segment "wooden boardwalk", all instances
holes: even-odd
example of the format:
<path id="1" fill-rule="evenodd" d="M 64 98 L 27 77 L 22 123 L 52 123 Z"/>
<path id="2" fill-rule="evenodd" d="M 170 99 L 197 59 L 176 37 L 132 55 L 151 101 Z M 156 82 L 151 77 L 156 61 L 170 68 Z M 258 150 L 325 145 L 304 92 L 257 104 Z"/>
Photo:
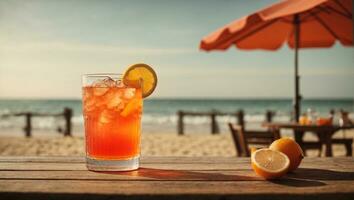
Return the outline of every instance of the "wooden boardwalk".
<path id="1" fill-rule="evenodd" d="M 124 172 L 103 172 L 99 173 L 87 171 L 83 157 L 0 157 L 0 199 L 139 199 L 251 199 L 352 199 L 354 195 L 354 157 L 332 158 L 305 158 L 300 169 L 284 178 L 276 181 L 265 181 L 254 174 L 250 167 L 250 158 L 200 157 L 147 157 L 141 159 L 141 167 L 138 171 Z"/>
<path id="2" fill-rule="evenodd" d="M 32 123 L 32 118 L 35 117 L 63 117 L 64 121 L 65 121 L 65 125 L 64 129 L 60 127 L 58 127 L 57 131 L 61 133 L 65 136 L 71 136 L 72 134 L 72 124 L 73 110 L 70 108 L 64 107 L 63 112 L 57 113 L 46 113 L 28 112 L 24 112 L 12 113 L 0 115 L 0 120 L 4 118 L 15 117 L 24 117 L 25 119 L 25 127 L 24 125 L 23 130 L 24 132 L 26 137 L 31 137 L 32 135 L 32 128 L 33 130 Z"/>
<path id="3" fill-rule="evenodd" d="M 235 112 L 222 112 L 215 110 L 208 111 L 204 112 L 198 112 L 179 110 L 177 113 L 178 120 L 177 123 L 177 131 L 178 135 L 184 135 L 185 133 L 185 127 L 184 118 L 187 117 L 206 117 L 210 118 L 210 123 L 211 133 L 213 134 L 217 134 L 220 132 L 219 127 L 217 120 L 217 116 L 232 116 L 236 117 L 238 125 L 244 126 L 245 123 L 244 116 L 245 115 L 243 110 L 239 110 Z M 265 122 L 272 122 L 272 118 L 274 117 L 275 113 L 275 112 L 268 110 L 265 114 Z"/>

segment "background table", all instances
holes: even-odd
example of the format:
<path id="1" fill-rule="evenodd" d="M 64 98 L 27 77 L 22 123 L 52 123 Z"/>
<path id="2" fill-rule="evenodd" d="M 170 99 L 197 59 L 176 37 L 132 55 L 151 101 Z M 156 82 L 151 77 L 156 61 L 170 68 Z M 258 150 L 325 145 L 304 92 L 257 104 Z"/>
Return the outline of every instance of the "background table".
<path id="1" fill-rule="evenodd" d="M 0 157 L 0 199 L 71 199 L 75 198 L 88 199 L 114 199 L 118 198 L 149 199 L 163 198 L 182 199 L 194 199 L 198 198 L 217 199 L 231 199 L 235 198 L 250 199 L 264 198 L 273 199 L 321 199 L 351 199 L 354 195 L 354 158 L 350 157 L 336 158 L 305 158 L 300 169 L 280 180 L 272 181 L 266 181 L 260 178 L 251 170 L 249 158 L 223 157 L 158 157 L 142 158 L 141 169 L 129 172 L 104 172 L 100 173 L 87 171 L 83 157 Z"/>
<path id="2" fill-rule="evenodd" d="M 274 130 L 286 129 L 290 129 L 293 130 L 295 139 L 299 144 L 300 146 L 304 146 L 305 142 L 303 141 L 303 137 L 305 132 L 310 132 L 315 133 L 318 137 L 321 143 L 325 145 L 326 149 L 325 154 L 328 158 L 329 157 L 333 155 L 332 146 L 332 140 L 333 140 L 332 136 L 338 131 L 343 130 L 354 129 L 353 125 L 346 126 L 330 125 L 303 125 L 296 123 L 263 123 L 263 126 L 267 127 Z"/>

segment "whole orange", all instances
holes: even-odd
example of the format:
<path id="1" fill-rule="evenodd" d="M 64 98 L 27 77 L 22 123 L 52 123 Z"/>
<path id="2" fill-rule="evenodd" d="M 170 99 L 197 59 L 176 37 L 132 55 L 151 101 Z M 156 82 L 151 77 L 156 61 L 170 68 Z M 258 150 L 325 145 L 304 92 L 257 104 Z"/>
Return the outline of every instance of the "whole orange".
<path id="1" fill-rule="evenodd" d="M 299 144 L 294 141 L 293 139 L 286 137 L 284 138 L 282 138 L 275 141 L 270 145 L 269 149 L 282 152 L 283 153 L 288 156 L 288 157 L 290 161 L 289 172 L 293 171 L 298 168 L 304 156 L 303 152 Z"/>

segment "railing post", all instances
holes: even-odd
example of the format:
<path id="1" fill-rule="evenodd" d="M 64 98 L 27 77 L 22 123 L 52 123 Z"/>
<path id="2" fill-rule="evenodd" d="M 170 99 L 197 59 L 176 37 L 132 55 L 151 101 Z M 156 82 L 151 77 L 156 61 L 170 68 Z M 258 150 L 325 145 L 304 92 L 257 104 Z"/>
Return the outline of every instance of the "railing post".
<path id="1" fill-rule="evenodd" d="M 274 114 L 274 112 L 269 110 L 267 110 L 266 113 L 266 122 L 270 123 L 271 122 L 272 122 Z"/>
<path id="2" fill-rule="evenodd" d="M 31 123 L 32 113 L 28 112 L 29 113 L 25 113 L 26 120 L 26 124 L 24 128 L 26 138 L 27 137 L 31 137 L 31 133 L 32 125 Z"/>
<path id="3" fill-rule="evenodd" d="M 184 119 L 184 115 L 183 111 L 179 110 L 177 113 L 178 117 L 177 127 L 178 135 L 183 135 L 184 133 L 184 122 L 183 117 Z"/>
<path id="4" fill-rule="evenodd" d="M 65 127 L 64 136 L 71 136 L 72 126 L 71 119 L 73 115 L 73 112 L 71 108 L 69 108 L 65 107 L 63 113 L 66 125 Z"/>
<path id="5" fill-rule="evenodd" d="M 213 110 L 210 115 L 211 117 L 211 130 L 212 134 L 216 134 L 219 133 L 219 128 L 216 120 L 216 116 L 217 112 L 214 110 Z"/>
<path id="6" fill-rule="evenodd" d="M 237 113 L 236 113 L 238 125 L 241 125 L 239 126 L 244 127 L 244 112 L 241 108 L 238 112 L 237 110 Z"/>

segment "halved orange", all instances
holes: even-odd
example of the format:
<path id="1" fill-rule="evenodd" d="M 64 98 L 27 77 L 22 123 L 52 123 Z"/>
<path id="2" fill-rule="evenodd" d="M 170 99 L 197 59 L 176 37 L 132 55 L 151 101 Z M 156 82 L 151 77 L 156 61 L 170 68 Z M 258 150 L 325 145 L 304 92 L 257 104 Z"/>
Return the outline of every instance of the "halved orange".
<path id="1" fill-rule="evenodd" d="M 256 150 L 256 151 L 252 153 L 251 158 L 252 167 L 255 172 L 260 176 L 266 179 L 273 179 L 278 178 L 286 174 L 290 165 L 290 161 L 289 159 L 284 153 L 277 151 L 272 150 L 267 148 L 263 148 L 263 149 Z"/>
<path id="2" fill-rule="evenodd" d="M 157 76 L 155 72 L 149 65 L 143 63 L 139 63 L 131 66 L 126 70 L 123 76 L 123 82 L 125 85 L 137 88 L 142 88 L 142 96 L 143 98 L 147 97 L 152 94 L 156 87 L 157 83 Z"/>

